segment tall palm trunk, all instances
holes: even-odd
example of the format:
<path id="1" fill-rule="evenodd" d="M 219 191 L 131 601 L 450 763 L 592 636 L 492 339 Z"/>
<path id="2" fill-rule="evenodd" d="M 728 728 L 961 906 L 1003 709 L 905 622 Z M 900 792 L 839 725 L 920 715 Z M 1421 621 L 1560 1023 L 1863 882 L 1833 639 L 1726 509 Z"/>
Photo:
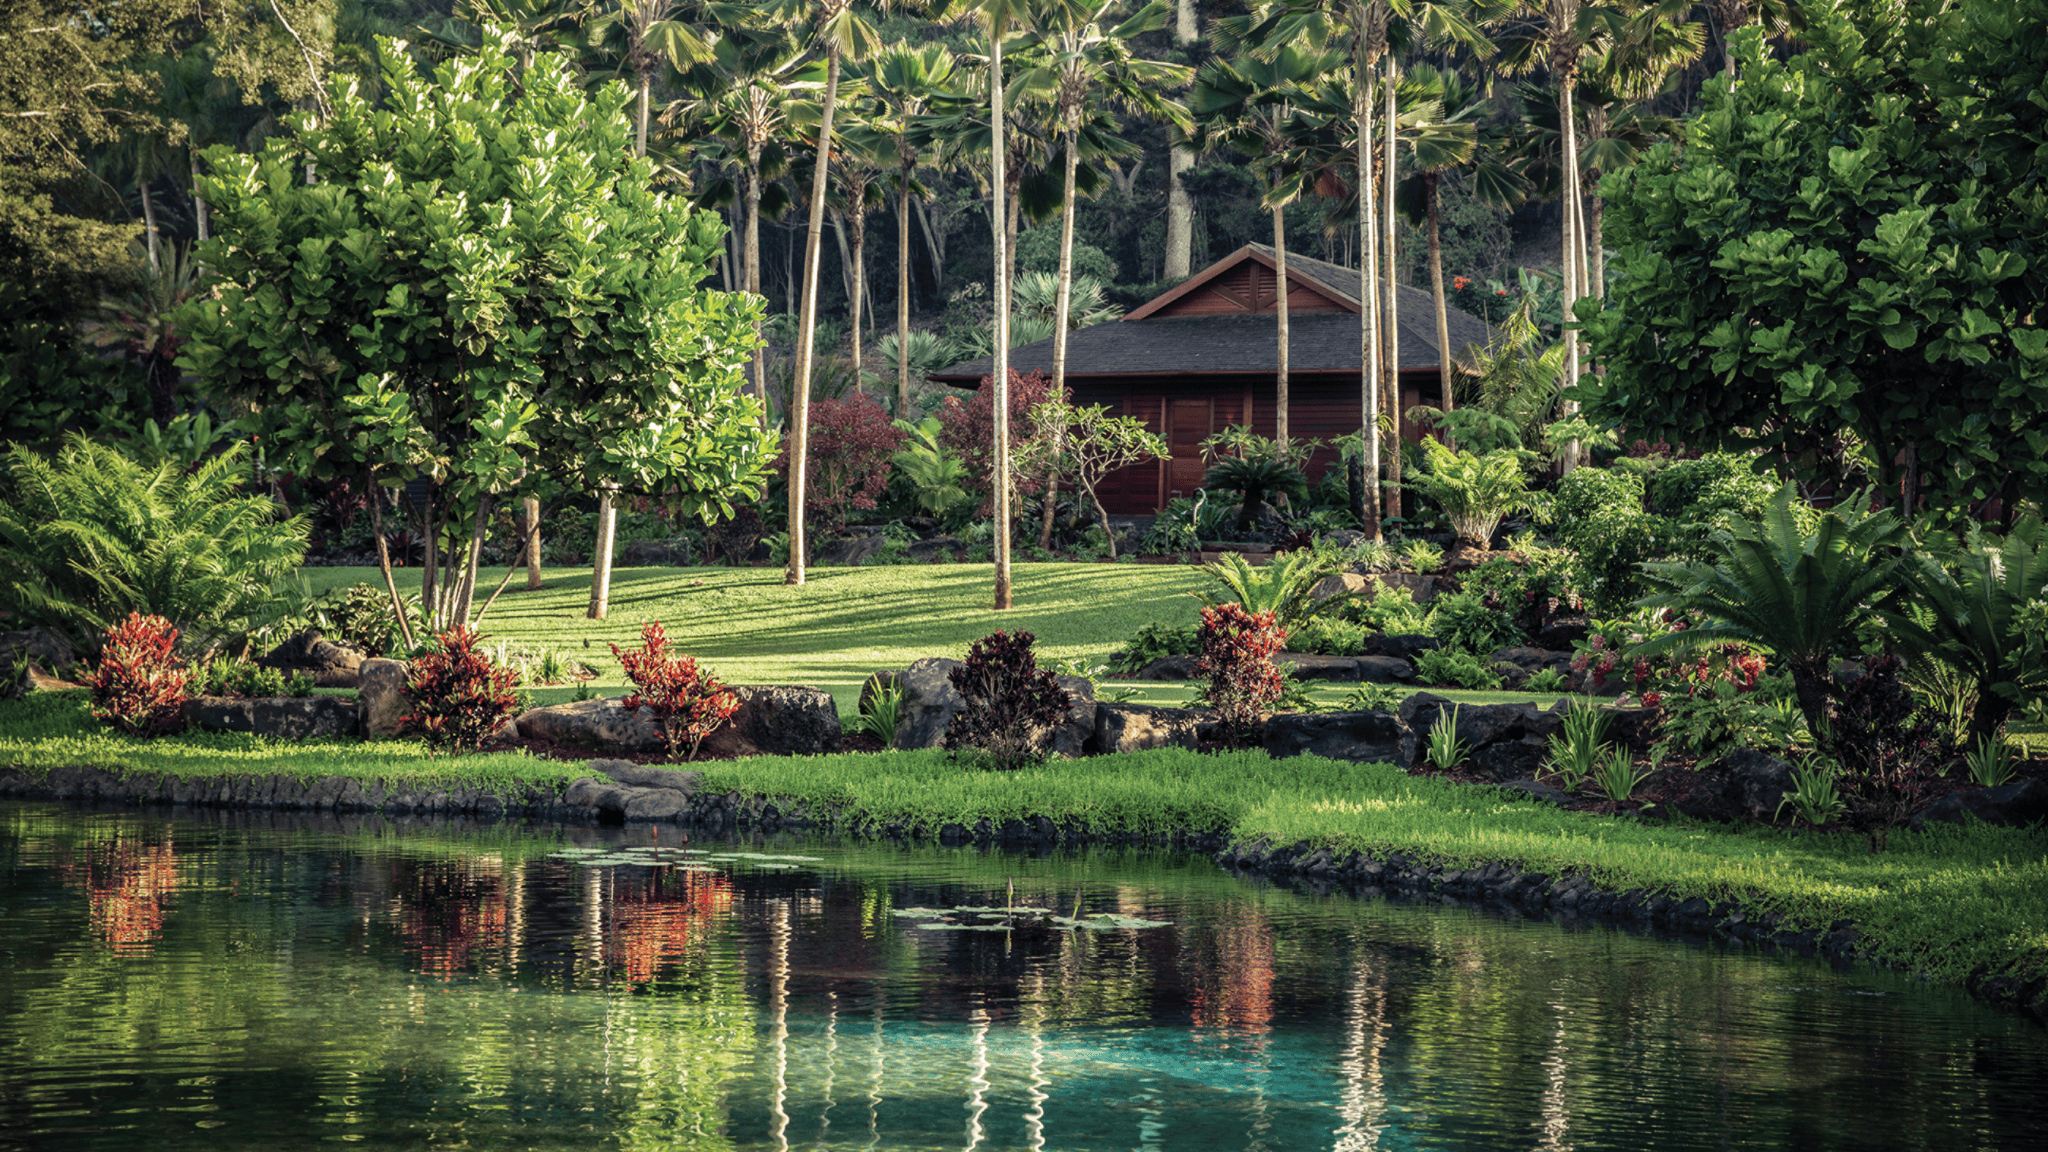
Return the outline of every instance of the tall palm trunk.
<path id="1" fill-rule="evenodd" d="M 1577 383 L 1580 370 L 1580 351 L 1577 333 L 1570 329 L 1573 305 L 1584 292 L 1581 202 L 1573 96 L 1576 74 L 1560 76 L 1559 85 L 1563 170 L 1563 219 L 1562 262 L 1566 355 L 1561 387 L 1571 387 Z M 1569 472 L 1579 467 L 1581 446 L 1576 440 L 1567 445 L 1563 468 Z M 1565 409 L 1567 415 L 1577 411 L 1576 403 L 1567 401 Z"/>
<path id="2" fill-rule="evenodd" d="M 1386 514 L 1395 517 L 1402 516 L 1402 412 L 1399 393 L 1400 367 L 1398 290 L 1396 284 L 1396 233 L 1395 188 L 1397 160 L 1398 107 L 1395 86 L 1395 57 L 1390 51 L 1385 57 L 1385 89 L 1382 228 L 1386 318 L 1383 326 L 1387 353 L 1384 368 L 1385 408 L 1391 423 L 1388 440 Z"/>
<path id="3" fill-rule="evenodd" d="M 1452 357 L 1449 345 L 1448 312 L 1441 258 L 1439 189 L 1440 173 L 1433 171 L 1423 174 L 1428 225 L 1428 257 L 1435 310 L 1440 382 L 1440 409 L 1447 413 L 1454 410 Z"/>
<path id="4" fill-rule="evenodd" d="M 1055 303 L 1054 387 L 1051 399 L 1062 402 L 1066 396 L 1065 376 L 1071 305 L 1072 273 L 1072 249 L 1078 158 L 1078 133 L 1071 126 L 1065 131 L 1061 240 Z M 1049 464 L 1044 479 L 1039 548 L 1049 550 L 1055 515 L 1059 475 Z M 1106 520 L 1101 526 L 1106 534 L 1110 531 Z M 1114 558 L 1113 536 L 1110 541 L 1111 554 Z"/>
<path id="5" fill-rule="evenodd" d="M 749 145 L 749 165 L 747 175 L 744 256 L 745 291 L 756 298 L 762 296 L 760 238 L 761 161 L 759 145 Z M 765 353 L 761 341 L 761 326 L 758 319 L 754 325 L 755 345 L 752 358 L 754 389 L 765 422 L 770 419 L 765 381 Z"/>
<path id="6" fill-rule="evenodd" d="M 193 149 L 189 154 L 192 176 L 192 197 L 197 238 L 201 243 L 210 239 L 210 215 L 208 203 L 199 192 L 198 177 L 197 150 Z"/>
<path id="7" fill-rule="evenodd" d="M 910 249 L 910 166 L 905 164 L 898 206 L 897 324 L 896 328 L 898 381 L 894 416 L 898 419 L 909 419 L 910 401 L 909 339 L 910 333 L 910 275 L 909 271 Z"/>
<path id="8" fill-rule="evenodd" d="M 636 156 L 644 157 L 647 151 L 652 73 L 651 69 L 643 69 L 640 73 L 640 81 L 637 97 L 636 130 Z"/>
<path id="9" fill-rule="evenodd" d="M 806 539 L 804 520 L 808 440 L 808 413 L 814 350 L 817 286 L 822 248 L 823 223 L 833 121 L 840 70 L 840 51 L 835 44 L 827 44 L 828 71 L 823 100 L 807 232 L 799 321 L 796 370 L 791 389 L 790 424 L 790 457 L 788 479 L 790 553 L 784 582 L 793 586 L 805 584 Z"/>
<path id="10" fill-rule="evenodd" d="M 1008 391 L 1010 294 L 1009 251 L 1014 246 L 1006 217 L 1007 199 L 1005 121 L 1002 63 L 1002 30 L 992 17 L 989 27 L 991 84 L 992 171 L 991 175 L 995 277 L 995 312 L 993 320 L 994 370 L 992 379 L 994 554 L 994 610 L 1008 610 L 1012 605 L 1010 550 L 1010 484 Z"/>
<path id="11" fill-rule="evenodd" d="M 1289 381 L 1290 321 L 1288 296 L 1287 253 L 1284 214 L 1284 206 L 1276 206 L 1273 210 L 1276 289 L 1277 346 L 1276 353 L 1276 442 L 1284 453 L 1289 437 L 1290 387 Z"/>
<path id="12" fill-rule="evenodd" d="M 1182 175 L 1194 165 L 1193 153 L 1176 141 L 1169 145 L 1168 201 L 1162 272 L 1164 279 L 1185 279 L 1192 272 L 1192 237 L 1193 207 L 1191 198 L 1182 183 Z M 1185 48 L 1200 38 L 1195 0 L 1176 0 L 1175 45 Z"/>
<path id="13" fill-rule="evenodd" d="M 1381 539 L 1380 466 L 1380 341 L 1376 270 L 1377 266 L 1370 156 L 1373 113 L 1369 80 L 1374 56 L 1367 42 L 1377 35 L 1383 38 L 1386 16 L 1376 2 L 1366 13 L 1367 27 L 1360 29 L 1354 65 L 1356 141 L 1356 166 L 1361 294 L 1361 364 L 1364 532 L 1373 540 Z"/>
<path id="14" fill-rule="evenodd" d="M 152 273 L 160 271 L 159 242 L 159 235 L 154 201 L 151 195 L 147 176 L 138 176 L 137 180 L 141 204 L 145 221 L 145 232 L 147 256 Z"/>

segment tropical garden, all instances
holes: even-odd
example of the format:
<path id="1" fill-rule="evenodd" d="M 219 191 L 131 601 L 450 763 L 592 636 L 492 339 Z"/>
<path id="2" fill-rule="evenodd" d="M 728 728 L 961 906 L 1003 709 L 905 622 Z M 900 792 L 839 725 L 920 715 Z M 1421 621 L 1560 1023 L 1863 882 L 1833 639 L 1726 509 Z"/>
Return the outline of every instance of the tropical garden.
<path id="1" fill-rule="evenodd" d="M 1979 969 L 2037 973 L 2048 950 L 2040 833 L 2008 830 L 2048 810 L 2048 537 L 2048 337 L 2036 316 L 2048 273 L 2040 3 L 1688 4 L 1541 2 L 986 3 L 926 8 L 810 3 L 311 0 L 229 11 L 156 0 L 106 15 L 40 0 L 9 10 L 0 85 L 0 437 L 0 615 L 11 644 L 3 767 L 34 772 L 77 763 L 203 775 L 289 761 L 298 770 L 566 781 L 588 748 L 521 739 L 511 717 L 618 693 L 659 720 L 665 761 L 694 759 L 750 684 L 823 684 L 850 736 L 829 761 L 739 760 L 706 771 L 761 794 L 854 797 L 922 823 L 989 815 L 1006 777 L 1066 806 L 1301 841 L 1567 863 L 1558 846 L 1595 814 L 1645 831 L 1590 864 L 1616 880 L 1780 901 L 1827 920 L 1843 855 L 1884 852 L 1940 873 L 1947 832 L 1914 825 L 1937 802 L 2003 853 L 1967 955 Z M 1204 491 L 1131 523 L 1105 512 L 1104 478 L 1168 452 L 1141 420 L 1073 402 L 1063 376 L 1068 333 L 1118 316 L 1251 239 L 1361 269 L 1362 424 L 1322 476 L 1286 427 L 1284 311 L 1277 436 L 1233 428 L 1203 443 Z M 190 697 L 334 694 L 276 657 L 314 631 L 364 657 L 405 661 L 404 740 L 293 744 L 184 730 Z M 1394 716 L 1409 743 L 1399 782 L 1326 769 L 1194 816 L 1186 790 L 1311 716 Z M 1077 699 L 1191 714 L 1170 769 L 1071 768 L 1050 737 Z M 1493 342 L 1445 366 L 1441 408 L 1395 412 L 1399 284 L 1489 320 Z M 1514 782 L 1562 811 L 1506 804 L 1510 846 L 1430 817 L 1395 832 L 1344 797 L 1407 784 L 1428 775 L 1424 811 L 1467 811 L 1454 784 Z M 961 704 L 929 754 L 897 751 L 906 669 L 945 656 Z M 1677 863 L 1662 840 L 1732 818 L 1732 856 L 1811 851 L 1782 881 Z M 1469 715 L 1523 708 L 1534 748 L 1485 762 Z M 1864 910 L 1906 960 L 1935 927 L 1917 914 Z M 947 396 L 924 373 L 983 354 L 996 366 L 977 391 Z M 1051 338 L 1053 374 L 1013 374 L 1009 349 Z"/>

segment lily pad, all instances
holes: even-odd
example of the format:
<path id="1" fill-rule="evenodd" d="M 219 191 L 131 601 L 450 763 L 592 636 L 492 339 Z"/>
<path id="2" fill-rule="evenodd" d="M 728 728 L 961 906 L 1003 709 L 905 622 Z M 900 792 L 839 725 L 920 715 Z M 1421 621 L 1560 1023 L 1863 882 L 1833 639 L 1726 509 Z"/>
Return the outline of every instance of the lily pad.
<path id="1" fill-rule="evenodd" d="M 890 914 L 900 917 L 935 919 L 948 914 L 944 910 L 915 907 L 903 909 L 893 909 Z"/>
<path id="2" fill-rule="evenodd" d="M 1007 931 L 1011 927 L 1007 924 L 965 924 L 942 921 L 927 921 L 917 925 L 918 928 L 936 930 L 989 931 Z"/>

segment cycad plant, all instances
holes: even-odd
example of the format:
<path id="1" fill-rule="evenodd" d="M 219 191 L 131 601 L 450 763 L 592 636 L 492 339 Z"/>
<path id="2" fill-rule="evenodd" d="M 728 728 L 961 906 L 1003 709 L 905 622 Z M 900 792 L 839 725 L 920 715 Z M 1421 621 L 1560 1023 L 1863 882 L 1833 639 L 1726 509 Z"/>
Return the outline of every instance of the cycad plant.
<path id="1" fill-rule="evenodd" d="M 1659 590 L 1635 602 L 1640 607 L 1677 609 L 1706 617 L 1701 626 L 1657 637 L 1631 650 L 1639 658 L 1723 641 L 1754 644 L 1771 650 L 1791 673 L 1800 708 L 1813 732 L 1825 731 L 1833 661 L 1896 586 L 1905 559 L 1889 553 L 1905 539 L 1905 525 L 1889 510 L 1868 511 L 1864 494 L 1854 493 L 1812 519 L 1812 527 L 1804 530 L 1793 484 L 1779 488 L 1759 521 L 1741 521 L 1710 539 L 1705 562 L 1646 564 L 1646 579 Z"/>
<path id="2" fill-rule="evenodd" d="M 1291 635 L 1310 620 L 1358 598 L 1363 593 L 1344 593 L 1317 600 L 1310 594 L 1316 585 L 1339 567 L 1334 562 L 1309 550 L 1276 553 L 1268 564 L 1254 568 L 1238 553 L 1225 553 L 1217 562 L 1201 565 L 1199 569 L 1221 587 L 1190 593 L 1207 605 L 1238 602 L 1249 615 L 1272 611 L 1277 626 Z"/>
<path id="3" fill-rule="evenodd" d="M 47 626 L 86 646 L 129 613 L 162 616 L 190 638 L 204 642 L 231 636 L 262 611 L 278 581 L 292 573 L 304 557 L 308 525 L 304 516 L 280 519 L 273 501 L 243 489 L 248 470 L 240 443 L 190 470 L 166 457 L 146 466 L 74 432 L 52 458 L 16 445 L 7 455 L 8 478 L 0 488 L 0 605 L 18 626 Z"/>
<path id="4" fill-rule="evenodd" d="M 1991 739 L 2009 715 L 2048 689 L 2048 633 L 2039 604 L 2048 585 L 2048 542 L 2039 519 L 2029 517 L 2004 538 L 1973 532 L 1966 546 L 1943 555 L 1917 554 L 1903 569 L 1904 580 L 1926 612 L 1887 614 L 1887 621 L 1908 655 L 1944 662 L 1974 682 L 1976 702 L 1968 732 L 1970 739 Z"/>
<path id="5" fill-rule="evenodd" d="M 1421 442 L 1429 468 L 1410 477 L 1409 486 L 1435 502 L 1449 519 L 1458 537 L 1486 547 L 1504 518 L 1523 506 L 1526 480 L 1515 452 L 1502 450 L 1479 455 L 1466 451 L 1454 451 L 1427 437 Z"/>

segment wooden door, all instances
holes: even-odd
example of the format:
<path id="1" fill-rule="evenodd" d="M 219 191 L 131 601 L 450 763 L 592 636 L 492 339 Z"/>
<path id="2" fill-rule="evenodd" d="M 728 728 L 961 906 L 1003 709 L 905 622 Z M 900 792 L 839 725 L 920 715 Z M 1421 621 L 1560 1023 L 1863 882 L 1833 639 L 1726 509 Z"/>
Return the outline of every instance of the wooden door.
<path id="1" fill-rule="evenodd" d="M 1199 443 L 1211 435 L 1211 403 L 1208 398 L 1190 399 L 1176 398 L 1168 402 L 1168 440 L 1171 459 L 1168 465 L 1167 498 L 1190 495 L 1201 486 L 1204 469 Z"/>

